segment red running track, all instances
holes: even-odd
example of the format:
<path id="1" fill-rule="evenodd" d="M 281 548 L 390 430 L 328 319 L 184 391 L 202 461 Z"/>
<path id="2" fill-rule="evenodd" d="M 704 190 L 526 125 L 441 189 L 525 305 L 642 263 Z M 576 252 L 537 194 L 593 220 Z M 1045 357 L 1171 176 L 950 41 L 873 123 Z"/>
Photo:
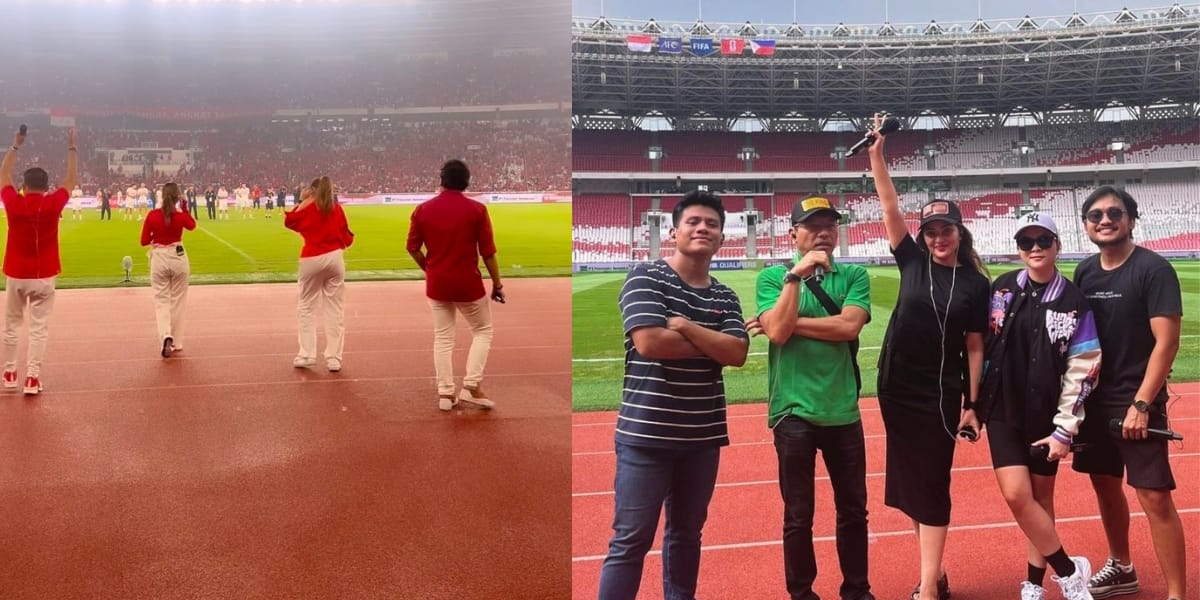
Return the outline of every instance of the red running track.
<path id="1" fill-rule="evenodd" d="M 506 280 L 509 304 L 494 306 L 495 337 L 484 383 L 497 409 L 438 411 L 432 361 L 432 318 L 420 282 L 350 283 L 346 295 L 346 341 L 342 373 L 291 368 L 296 349 L 296 285 L 193 286 L 189 293 L 183 353 L 166 361 L 159 358 L 150 289 L 62 290 L 57 295 L 43 377 L 47 391 L 30 400 L 11 390 L 0 395 L 0 598 L 10 599 L 133 598 L 475 598 L 566 597 L 569 593 L 570 279 Z M 470 334 L 460 322 L 456 366 L 462 370 Z"/>
<path id="2" fill-rule="evenodd" d="M 709 599 L 787 598 L 782 559 L 782 502 L 777 483 L 777 462 L 763 404 L 731 406 L 729 412 L 731 446 L 723 450 L 717 484 L 704 533 L 698 597 Z M 1025 540 L 998 491 L 985 441 L 973 445 L 961 444 L 956 454 L 952 485 L 953 513 L 946 553 L 946 566 L 954 598 L 977 600 L 1017 598 L 1025 572 Z M 611 532 L 615 460 L 612 449 L 615 413 L 577 413 L 573 418 L 573 581 L 573 598 L 595 598 L 600 570 Z M 919 578 L 919 559 L 910 520 L 899 511 L 883 505 L 884 432 L 876 400 L 864 398 L 862 405 L 868 464 L 868 506 L 871 535 L 870 568 L 873 593 L 882 600 L 906 599 Z M 1171 390 L 1180 397 L 1170 404 L 1171 428 L 1182 433 L 1186 440 L 1171 447 L 1171 462 L 1178 485 L 1174 498 L 1184 523 L 1189 561 L 1188 584 L 1190 598 L 1200 598 L 1200 450 L 1195 440 L 1200 439 L 1200 384 L 1173 384 Z M 1060 467 L 1056 493 L 1057 528 L 1069 553 L 1086 555 L 1097 570 L 1107 557 L 1105 540 L 1089 481 L 1065 464 Z M 826 477 L 817 484 L 814 531 L 819 575 L 814 589 L 822 598 L 836 598 L 841 579 L 836 557 L 832 492 Z M 1131 545 L 1142 588 L 1139 598 L 1164 599 L 1166 591 L 1156 560 L 1145 519 L 1131 489 L 1127 488 L 1131 509 L 1136 514 L 1131 523 Z M 640 598 L 661 599 L 661 518 L 659 532 L 644 567 Z M 826 476 L 818 456 L 818 478 Z M 1052 597 L 1059 594 L 1046 576 Z"/>

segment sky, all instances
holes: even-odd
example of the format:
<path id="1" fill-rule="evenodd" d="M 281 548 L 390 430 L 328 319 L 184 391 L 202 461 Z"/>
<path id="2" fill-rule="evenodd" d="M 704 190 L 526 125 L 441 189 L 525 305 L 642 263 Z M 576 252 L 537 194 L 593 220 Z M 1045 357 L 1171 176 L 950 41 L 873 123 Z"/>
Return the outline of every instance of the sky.
<path id="1" fill-rule="evenodd" d="M 885 7 L 892 23 L 927 23 L 932 19 L 942 22 L 974 21 L 981 12 L 984 19 L 1020 18 L 1026 14 L 1034 17 L 1067 16 L 1074 12 L 1077 5 L 1080 13 L 1116 11 L 1127 6 L 1137 14 L 1148 9 L 1169 7 L 1175 0 L 887 0 L 839 0 L 835 2 L 814 0 L 572 0 L 572 15 L 577 16 L 600 16 L 602 3 L 605 17 L 694 22 L 702 9 L 705 22 L 791 23 L 793 19 L 793 5 L 800 24 L 875 24 L 884 22 Z M 1181 4 L 1194 6 L 1197 0 L 1186 0 Z"/>

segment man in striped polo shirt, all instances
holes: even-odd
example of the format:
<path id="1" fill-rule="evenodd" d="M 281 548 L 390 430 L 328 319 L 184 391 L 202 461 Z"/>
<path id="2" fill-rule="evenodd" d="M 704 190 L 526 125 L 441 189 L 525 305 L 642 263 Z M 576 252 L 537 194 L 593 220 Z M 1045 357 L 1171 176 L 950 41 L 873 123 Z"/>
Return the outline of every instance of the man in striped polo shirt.
<path id="1" fill-rule="evenodd" d="M 715 485 L 720 448 L 728 444 L 722 368 L 744 365 L 749 345 L 737 294 L 709 275 L 711 260 L 722 244 L 725 212 L 719 199 L 705 192 L 692 191 L 674 208 L 671 235 L 677 251 L 668 259 L 638 265 L 629 274 L 618 299 L 624 322 L 626 356 L 624 388 L 615 436 L 616 464 L 614 534 L 601 574 L 599 596 L 602 600 L 635 598 L 640 583 L 644 558 L 651 547 L 662 507 L 666 502 L 667 524 L 664 532 L 663 575 L 665 597 L 673 600 L 694 599 L 699 566 L 701 532 Z"/>

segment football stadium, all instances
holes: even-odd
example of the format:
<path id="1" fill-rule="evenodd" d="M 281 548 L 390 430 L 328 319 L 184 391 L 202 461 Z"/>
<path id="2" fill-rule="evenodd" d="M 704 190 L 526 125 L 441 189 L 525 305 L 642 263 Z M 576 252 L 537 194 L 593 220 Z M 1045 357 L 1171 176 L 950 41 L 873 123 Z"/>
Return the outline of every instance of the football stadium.
<path id="1" fill-rule="evenodd" d="M 0 125 L 19 198 L 40 195 L 21 186 L 27 169 L 43 168 L 53 193 L 77 161 L 78 179 L 57 225 L 57 294 L 30 304 L 28 327 L 15 317 L 24 305 L 9 298 L 9 322 L 21 350 L 7 365 L 0 412 L 1 598 L 491 598 L 568 595 L 569 347 L 570 166 L 568 8 L 561 2 L 319 0 L 6 1 L 4 67 L 0 75 Z M 462 403 L 441 411 L 434 359 L 435 323 L 423 273 L 406 247 L 413 212 L 443 190 L 439 172 L 450 159 L 463 160 L 471 172 L 465 194 L 488 210 L 507 302 L 489 302 L 494 330 L 483 385 L 495 406 Z M 309 240 L 284 224 L 322 175 L 331 180 L 334 215 L 343 214 L 354 242 L 344 249 L 344 289 L 309 314 L 323 357 L 304 356 L 303 251 Z M 164 340 L 150 273 L 165 249 L 191 261 L 181 323 Z M 192 206 L 196 227 L 162 248 L 140 239 L 170 182 Z M 0 209 L 0 233 L 45 251 L 50 204 L 33 216 Z M 461 316 L 443 336 L 458 337 L 451 359 L 461 380 L 473 331 Z M 40 376 L 26 361 L 26 339 L 32 356 L 38 310 L 50 313 Z M 344 324 L 344 354 L 328 333 L 332 320 Z"/>
<path id="2" fill-rule="evenodd" d="M 870 274 L 872 315 L 859 337 L 871 507 L 872 577 L 876 597 L 908 597 L 918 559 L 892 540 L 913 534 L 899 512 L 882 507 L 883 434 L 875 398 L 877 360 L 899 285 L 866 152 L 851 153 L 878 112 L 898 118 L 901 130 L 887 136 L 886 158 L 910 232 L 916 231 L 921 205 L 937 198 L 956 201 L 992 278 L 1021 267 L 1012 233 L 1018 218 L 1033 211 L 1049 213 L 1058 224 L 1064 274 L 1097 250 L 1084 231 L 1080 207 L 1091 191 L 1103 185 L 1121 186 L 1141 204 L 1134 241 L 1170 259 L 1183 286 L 1183 337 L 1170 379 L 1172 425 L 1189 440 L 1197 435 L 1196 381 L 1200 374 L 1200 119 L 1200 4 L 1176 4 L 1154 8 L 947 22 L 931 14 L 924 22 L 848 24 L 713 22 L 581 16 L 573 17 L 573 228 L 574 584 L 576 597 L 593 597 L 612 527 L 615 409 L 620 405 L 625 354 L 618 297 L 627 273 L 636 264 L 671 256 L 671 212 L 686 192 L 700 188 L 719 195 L 727 213 L 724 243 L 712 261 L 713 277 L 736 291 L 747 319 L 755 313 L 755 277 L 763 268 L 793 260 L 792 205 L 810 196 L 826 197 L 842 214 L 835 260 L 863 264 Z M 777 475 L 766 415 L 768 341 L 753 337 L 746 366 L 723 370 L 730 436 L 706 526 L 699 595 L 716 599 L 784 596 Z M 1023 539 L 995 488 L 985 446 L 959 449 L 954 472 L 956 511 L 945 556 L 965 598 L 1015 598 L 1007 579 L 982 565 L 1003 553 L 1005 564 L 1022 565 Z M 1102 563 L 1103 536 L 1086 479 L 1060 475 L 1058 508 L 1063 537 Z M 818 482 L 816 524 L 820 596 L 836 597 L 838 576 L 828 486 Z M 1175 496 L 1190 537 L 1200 528 L 1200 489 L 1188 483 Z M 661 597 L 661 549 L 657 541 L 646 562 L 641 590 L 647 598 Z M 1197 472 L 1197 454 L 1191 441 L 1170 450 L 1175 472 Z M 1134 550 L 1153 560 L 1144 520 Z M 1143 574 L 1143 591 L 1158 588 Z"/>

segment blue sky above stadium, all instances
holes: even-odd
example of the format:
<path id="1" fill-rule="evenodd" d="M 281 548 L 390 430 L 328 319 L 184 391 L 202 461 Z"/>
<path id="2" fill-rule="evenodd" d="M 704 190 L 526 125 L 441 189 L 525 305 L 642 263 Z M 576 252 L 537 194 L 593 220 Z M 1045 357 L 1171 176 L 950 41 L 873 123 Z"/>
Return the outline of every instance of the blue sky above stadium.
<path id="1" fill-rule="evenodd" d="M 891 0 L 887 5 L 887 13 L 892 23 L 926 23 L 933 18 L 940 22 L 973 21 L 981 12 L 984 19 L 1018 18 L 1028 14 L 1035 17 L 1071 15 L 1077 5 L 1080 13 L 1119 11 L 1126 6 L 1135 12 L 1151 8 L 1170 7 L 1172 0 L 1145 1 L 1119 0 L 984 0 L 980 3 L 972 0 Z M 640 19 L 654 18 L 661 21 L 695 21 L 702 10 L 704 21 L 711 22 L 791 23 L 793 15 L 793 2 L 789 0 L 743 0 L 736 2 L 723 0 L 572 0 L 572 14 L 578 16 L 600 16 L 602 6 L 605 17 Z M 884 22 L 885 0 L 840 0 L 836 2 L 818 2 L 811 0 L 795 0 L 797 19 L 802 24 L 871 24 Z"/>

